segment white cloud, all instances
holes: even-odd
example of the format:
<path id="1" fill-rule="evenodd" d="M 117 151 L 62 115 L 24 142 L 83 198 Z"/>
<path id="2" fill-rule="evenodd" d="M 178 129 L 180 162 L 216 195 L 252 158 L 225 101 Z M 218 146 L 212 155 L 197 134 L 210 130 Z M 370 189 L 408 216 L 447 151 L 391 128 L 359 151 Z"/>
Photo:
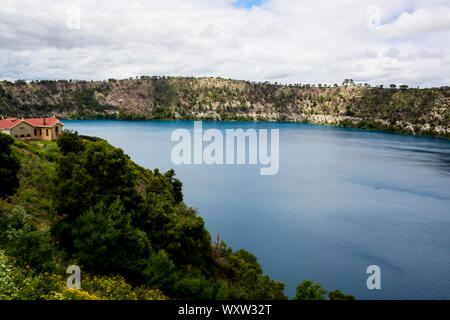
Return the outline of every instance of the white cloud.
<path id="1" fill-rule="evenodd" d="M 420 8 L 412 13 L 402 12 L 396 20 L 391 23 L 383 25 L 377 28 L 376 32 L 381 36 L 389 37 L 393 38 L 398 37 L 410 37 L 421 34 L 433 32 L 433 33 L 450 31 L 450 7 L 436 7 L 434 8 Z"/>
<path id="2" fill-rule="evenodd" d="M 399 57 L 400 53 L 400 52 L 397 48 L 391 47 L 393 48 L 389 48 L 384 54 L 384 56 L 388 57 L 395 58 Z"/>
<path id="3" fill-rule="evenodd" d="M 218 76 L 241 79 L 298 83 L 340 83 L 345 77 L 374 84 L 402 83 L 425 86 L 450 84 L 449 56 L 450 52 L 448 20 L 442 19 L 450 9 L 447 0 L 400 0 L 388 2 L 376 0 L 342 1 L 325 0 L 319 1 L 268 0 L 261 5 L 247 9 L 234 7 L 231 0 L 149 0 L 42 1 L 22 0 L 3 0 L 0 9 L 0 78 L 17 79 L 106 79 L 111 77 L 122 78 L 137 75 Z M 367 26 L 369 6 L 379 6 L 381 25 L 372 29 Z M 73 6 L 80 8 L 80 29 L 67 27 L 73 25 L 74 17 L 69 15 Z"/>

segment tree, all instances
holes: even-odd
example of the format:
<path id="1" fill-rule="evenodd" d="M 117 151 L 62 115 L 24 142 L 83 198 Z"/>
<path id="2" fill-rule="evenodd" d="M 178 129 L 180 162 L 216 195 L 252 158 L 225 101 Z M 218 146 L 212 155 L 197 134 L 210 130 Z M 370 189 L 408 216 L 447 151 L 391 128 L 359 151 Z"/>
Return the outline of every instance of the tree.
<path id="1" fill-rule="evenodd" d="M 146 232 L 155 250 L 165 250 L 169 256 L 177 266 L 185 265 L 198 266 L 208 266 L 212 264 L 213 258 L 213 254 L 211 244 L 211 237 L 204 225 L 204 220 L 200 217 L 196 216 L 196 210 L 189 208 L 184 204 L 180 204 L 174 209 L 171 203 L 158 196 L 151 196 L 145 206 L 145 210 L 137 220 L 136 225 L 142 230 Z"/>
<path id="2" fill-rule="evenodd" d="M 65 130 L 64 129 L 63 134 L 62 134 L 58 137 L 57 144 L 62 154 L 65 155 L 69 154 L 71 152 L 76 153 L 80 152 L 84 150 L 84 145 L 81 137 L 79 136 L 77 131 Z"/>
<path id="3" fill-rule="evenodd" d="M 397 88 L 396 87 L 396 85 L 394 84 L 390 84 L 390 88 L 393 89 Z"/>
<path id="4" fill-rule="evenodd" d="M 335 290 L 328 293 L 328 296 L 330 300 L 356 300 L 355 296 L 352 294 L 346 295 L 339 290 Z"/>
<path id="5" fill-rule="evenodd" d="M 304 280 L 302 283 L 297 286 L 297 291 L 294 300 L 325 300 L 325 295 L 328 291 L 322 287 L 319 283 L 314 283 L 314 281 L 312 280 Z"/>
<path id="6" fill-rule="evenodd" d="M 105 205 L 109 206 L 119 197 L 127 212 L 129 213 L 136 208 L 139 198 L 135 185 L 135 173 L 128 157 L 121 149 L 114 148 L 104 141 L 96 141 L 88 143 L 82 147 L 77 147 L 76 150 L 83 149 L 77 153 L 70 151 L 59 160 L 57 171 L 59 180 L 58 187 L 58 193 L 56 197 L 56 206 L 59 213 L 67 215 L 68 220 L 72 220 L 84 213 L 99 202 L 104 202 Z M 75 134 L 71 139 L 77 144 L 79 137 Z M 66 151 L 71 148 L 67 146 Z"/>
<path id="7" fill-rule="evenodd" d="M 347 85 L 353 86 L 354 84 L 354 80 L 352 79 L 345 79 L 342 84 L 344 86 L 349 86 Z"/>
<path id="8" fill-rule="evenodd" d="M 124 208 L 118 199 L 114 203 L 108 206 L 101 202 L 88 211 L 88 212 L 77 218 L 71 229 L 74 246 L 73 258 L 78 260 L 81 264 L 90 270 L 106 273 L 122 273 L 130 279 L 144 281 L 143 273 L 147 269 L 152 253 L 152 249 L 149 241 L 145 233 L 133 227 L 131 223 L 131 219 L 130 215 L 124 212 Z"/>
<path id="9" fill-rule="evenodd" d="M 177 276 L 174 264 L 164 250 L 160 250 L 157 254 L 152 255 L 149 266 L 146 270 L 146 284 L 150 286 L 157 286 L 161 289 L 165 291 L 169 291 L 177 280 Z"/>
<path id="10" fill-rule="evenodd" d="M 175 203 L 179 203 L 183 201 L 182 186 L 182 182 L 178 179 L 174 178 L 175 176 L 175 170 L 171 169 L 164 174 L 164 175 L 169 181 L 172 186 L 173 190 L 173 192 L 172 192 L 174 197 Z"/>
<path id="11" fill-rule="evenodd" d="M 354 116 L 354 112 L 352 110 L 350 105 L 348 105 L 347 104 L 346 109 L 345 115 L 348 116 Z"/>
<path id="12" fill-rule="evenodd" d="M 272 300 L 279 300 L 286 299 L 284 292 L 284 283 L 272 280 L 268 276 L 264 274 L 261 267 L 257 261 L 256 257 L 248 251 L 241 249 L 226 256 L 227 266 L 234 275 L 235 281 L 231 289 L 231 293 L 235 299 L 244 299 L 263 300 L 267 299 Z"/>
<path id="13" fill-rule="evenodd" d="M 18 159 L 13 155 L 11 146 L 14 142 L 14 140 L 11 136 L 1 133 L 0 134 L 0 199 L 8 196 L 13 195 L 19 186 L 18 174 L 20 167 L 20 163 Z"/>
<path id="14" fill-rule="evenodd" d="M 209 300 L 214 298 L 214 288 L 211 281 L 207 280 L 204 276 L 195 273 L 189 272 L 182 277 L 174 284 L 173 291 L 177 297 L 179 297 L 182 299 L 196 299 Z"/>

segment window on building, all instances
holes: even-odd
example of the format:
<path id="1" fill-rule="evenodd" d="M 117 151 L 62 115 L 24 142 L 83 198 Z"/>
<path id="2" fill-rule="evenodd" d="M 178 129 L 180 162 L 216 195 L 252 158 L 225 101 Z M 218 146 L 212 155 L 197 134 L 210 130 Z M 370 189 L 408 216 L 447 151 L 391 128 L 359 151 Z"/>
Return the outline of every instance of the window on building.
<path id="1" fill-rule="evenodd" d="M 46 136 L 49 136 L 49 131 L 50 130 L 46 129 Z"/>
<path id="2" fill-rule="evenodd" d="M 37 136 L 37 129 L 34 129 L 34 135 Z"/>

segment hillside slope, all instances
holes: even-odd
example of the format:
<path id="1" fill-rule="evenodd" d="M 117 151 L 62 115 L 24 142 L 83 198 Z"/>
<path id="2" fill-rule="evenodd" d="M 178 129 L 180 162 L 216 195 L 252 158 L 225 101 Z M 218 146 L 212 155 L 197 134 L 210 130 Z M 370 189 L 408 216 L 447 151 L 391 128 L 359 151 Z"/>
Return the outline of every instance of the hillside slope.
<path id="1" fill-rule="evenodd" d="M 6 116 L 29 117 L 55 115 L 64 119 L 92 119 L 105 118 L 135 120 L 145 119 L 166 120 L 178 119 L 189 120 L 220 120 L 279 121 L 304 122 L 353 127 L 367 129 L 379 129 L 397 132 L 450 138 L 450 88 L 406 89 L 375 88 L 362 86 L 315 87 L 308 85 L 282 85 L 213 78 L 139 77 L 139 79 L 113 80 L 93 82 L 83 81 L 43 81 L 27 83 L 23 81 L 9 82 L 0 82 L 0 115 Z"/>
<path id="2" fill-rule="evenodd" d="M 233 251 L 222 241 L 214 241 L 195 209 L 186 206 L 183 201 L 182 186 L 172 169 L 163 174 L 157 169 L 152 171 L 138 166 L 120 149 L 114 148 L 104 140 L 65 131 L 57 143 L 39 141 L 23 142 L 0 132 L 1 167 L 0 179 L 16 170 L 19 183 L 15 189 L 0 193 L 0 299 L 164 299 L 168 297 L 178 299 L 285 299 L 283 283 L 271 279 L 264 274 L 255 256 L 244 250 Z M 74 264 L 82 269 L 82 292 L 66 288 L 66 268 Z M 5 164 L 8 157 L 21 165 L 15 168 Z"/>

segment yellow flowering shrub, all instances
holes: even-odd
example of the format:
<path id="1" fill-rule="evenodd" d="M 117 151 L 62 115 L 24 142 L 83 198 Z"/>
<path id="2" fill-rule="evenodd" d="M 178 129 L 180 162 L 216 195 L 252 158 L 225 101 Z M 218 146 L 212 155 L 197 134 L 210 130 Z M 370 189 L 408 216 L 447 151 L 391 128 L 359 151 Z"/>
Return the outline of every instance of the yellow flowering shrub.
<path id="1" fill-rule="evenodd" d="M 168 298 L 163 295 L 159 290 L 153 290 L 143 287 L 134 288 L 128 283 L 127 283 L 123 277 L 118 275 L 110 276 L 92 276 L 86 275 L 82 280 L 82 289 L 92 293 L 104 300 L 167 300 Z"/>
<path id="2" fill-rule="evenodd" d="M 45 275 L 41 278 L 46 285 L 49 293 L 40 297 L 47 300 L 166 300 L 169 299 L 158 290 L 153 290 L 143 287 L 134 288 L 122 277 L 117 275 L 111 276 L 92 276 L 88 274 L 82 274 L 80 290 L 67 288 L 66 283 L 66 278 L 56 275 Z"/>
<path id="3" fill-rule="evenodd" d="M 165 300 L 169 299 L 158 290 L 149 289 L 143 286 L 134 288 L 122 277 L 118 275 L 108 276 L 93 276 L 82 272 L 81 285 L 81 289 L 69 289 L 66 285 L 67 277 L 60 275 L 48 273 L 48 272 L 37 274 L 28 266 L 19 267 L 17 262 L 13 257 L 9 257 L 0 249 L 0 300 L 9 300 L 13 299 L 24 300 L 34 300 L 38 299 L 51 300 Z"/>
<path id="4" fill-rule="evenodd" d="M 0 250 L 0 300 L 23 300 L 34 299 L 36 298 L 36 294 L 39 290 L 39 279 L 33 276 L 28 266 L 25 268 L 21 268 L 17 267 L 15 259 L 5 255 L 4 251 Z"/>
<path id="5" fill-rule="evenodd" d="M 94 295 L 92 295 L 85 291 L 76 289 L 70 289 L 66 287 L 61 290 L 62 291 L 54 292 L 56 291 L 52 291 L 47 295 L 43 297 L 43 298 L 47 300 L 100 300 L 99 298 Z"/>

